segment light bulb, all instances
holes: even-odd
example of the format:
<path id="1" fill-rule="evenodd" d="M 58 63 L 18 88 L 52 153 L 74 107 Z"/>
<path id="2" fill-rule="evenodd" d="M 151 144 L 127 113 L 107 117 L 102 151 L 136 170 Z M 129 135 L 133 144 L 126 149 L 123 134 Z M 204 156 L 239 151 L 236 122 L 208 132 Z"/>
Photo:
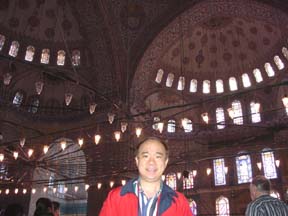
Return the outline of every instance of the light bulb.
<path id="1" fill-rule="evenodd" d="M 142 132 L 142 128 L 140 127 L 138 127 L 134 130 L 136 130 L 136 136 L 139 138 L 140 137 Z"/>
<path id="2" fill-rule="evenodd" d="M 69 106 L 72 100 L 73 96 L 73 94 L 71 93 L 65 93 L 65 102 L 66 106 Z"/>
<path id="3" fill-rule="evenodd" d="M 98 145 L 100 141 L 101 137 L 99 134 L 96 134 L 94 137 L 94 141 L 96 145 Z"/>
<path id="4" fill-rule="evenodd" d="M 66 147 L 67 143 L 66 140 L 62 140 L 60 143 L 61 145 L 61 149 L 64 151 Z"/>
<path id="5" fill-rule="evenodd" d="M 119 131 L 115 131 L 114 134 L 116 140 L 118 143 L 121 137 L 121 132 Z"/>
<path id="6" fill-rule="evenodd" d="M 84 144 L 84 139 L 81 137 L 78 138 L 78 143 L 80 147 Z"/>
<path id="7" fill-rule="evenodd" d="M 123 134 L 127 129 L 128 123 L 126 122 L 121 122 L 121 130 Z"/>
<path id="8" fill-rule="evenodd" d="M 29 149 L 28 152 L 28 157 L 30 158 L 32 155 L 34 151 L 33 149 Z"/>
<path id="9" fill-rule="evenodd" d="M 0 162 L 3 162 L 4 158 L 4 154 L 1 153 L 0 156 Z"/>
<path id="10" fill-rule="evenodd" d="M 48 152 L 49 148 L 49 146 L 48 145 L 44 145 L 43 150 L 44 154 L 46 154 Z"/>
<path id="11" fill-rule="evenodd" d="M 13 154 L 14 159 L 17 160 L 17 159 L 19 155 L 20 154 L 16 151 L 14 151 Z"/>
<path id="12" fill-rule="evenodd" d="M 93 102 L 94 103 L 90 103 L 89 106 L 89 113 L 92 115 L 95 111 L 97 104 Z"/>

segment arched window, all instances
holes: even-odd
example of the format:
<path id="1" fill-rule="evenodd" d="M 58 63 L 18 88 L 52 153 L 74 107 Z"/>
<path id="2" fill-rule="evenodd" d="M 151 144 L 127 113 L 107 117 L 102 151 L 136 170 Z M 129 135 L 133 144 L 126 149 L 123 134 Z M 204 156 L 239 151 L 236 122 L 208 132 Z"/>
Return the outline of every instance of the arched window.
<path id="1" fill-rule="evenodd" d="M 251 82 L 249 77 L 247 73 L 243 73 L 245 74 L 242 74 L 242 82 L 244 87 L 246 88 L 251 86 Z"/>
<path id="2" fill-rule="evenodd" d="M 257 83 L 259 83 L 263 81 L 262 75 L 260 70 L 257 68 L 256 67 L 253 71 L 254 76 Z"/>
<path id="3" fill-rule="evenodd" d="M 176 174 L 174 173 L 169 173 L 171 174 L 167 174 L 166 177 L 166 183 L 168 186 L 174 190 L 176 190 L 177 185 L 176 182 Z"/>
<path id="4" fill-rule="evenodd" d="M 79 66 L 80 64 L 80 51 L 78 50 L 73 50 L 72 53 L 72 65 L 75 66 Z"/>
<path id="5" fill-rule="evenodd" d="M 184 90 L 185 86 L 185 77 L 181 76 L 180 75 L 178 83 L 177 90 Z"/>
<path id="6" fill-rule="evenodd" d="M 166 87 L 172 87 L 172 86 L 174 79 L 174 74 L 173 73 L 169 73 L 167 77 L 166 83 Z"/>
<path id="7" fill-rule="evenodd" d="M 5 36 L 1 34 L 0 35 L 0 51 L 1 51 L 5 43 Z"/>
<path id="8" fill-rule="evenodd" d="M 261 122 L 260 107 L 260 103 L 255 103 L 253 100 L 250 104 L 251 119 L 252 123 L 256 123 Z"/>
<path id="9" fill-rule="evenodd" d="M 197 206 L 196 202 L 192 199 L 189 199 L 189 205 L 191 210 L 193 214 L 193 216 L 196 216 L 197 214 Z"/>
<path id="10" fill-rule="evenodd" d="M 280 200 L 281 200 L 281 199 L 280 195 L 277 191 L 273 190 L 270 192 L 270 196 L 271 196 Z"/>
<path id="11" fill-rule="evenodd" d="M 210 80 L 204 80 L 203 83 L 203 93 L 205 94 L 209 94 L 210 92 Z"/>
<path id="12" fill-rule="evenodd" d="M 15 105 L 16 107 L 20 107 L 20 106 L 23 100 L 23 93 L 19 92 L 16 92 L 16 93 L 13 99 L 13 103 L 12 101 L 13 105 Z"/>
<path id="13" fill-rule="evenodd" d="M 228 198 L 224 197 L 225 196 L 220 196 L 220 197 L 216 199 L 216 215 L 219 216 L 228 216 L 230 215 L 230 211 L 229 202 Z"/>
<path id="14" fill-rule="evenodd" d="M 155 77 L 155 82 L 159 83 L 160 84 L 162 80 L 164 74 L 164 70 L 163 69 L 159 69 L 157 72 L 156 79 Z"/>
<path id="15" fill-rule="evenodd" d="M 168 120 L 167 128 L 167 132 L 170 133 L 175 133 L 175 128 L 176 130 L 175 126 L 176 122 L 175 124 L 175 120 Z"/>
<path id="16" fill-rule="evenodd" d="M 216 110 L 216 117 L 217 129 L 221 129 L 225 128 L 225 118 L 224 109 L 222 107 L 218 107 Z"/>
<path id="17" fill-rule="evenodd" d="M 285 67 L 283 62 L 279 56 L 277 55 L 275 56 L 274 57 L 274 61 L 278 69 L 279 70 L 285 69 L 283 68 Z"/>
<path id="18" fill-rule="evenodd" d="M 197 92 L 197 80 L 196 79 L 192 79 L 190 82 L 190 92 L 194 93 Z"/>
<path id="19" fill-rule="evenodd" d="M 194 187 L 194 181 L 193 172 L 189 172 L 188 177 L 189 178 L 184 178 L 183 176 L 183 189 L 190 189 Z"/>
<path id="20" fill-rule="evenodd" d="M 158 124 L 160 121 L 160 117 L 156 116 L 154 116 L 153 119 L 153 123 L 152 127 L 154 130 L 158 130 Z"/>
<path id="21" fill-rule="evenodd" d="M 216 93 L 223 93 L 224 91 L 224 87 L 223 80 L 219 79 L 217 80 L 216 81 Z"/>
<path id="22" fill-rule="evenodd" d="M 17 56 L 19 48 L 20 45 L 19 45 L 18 41 L 12 41 L 9 52 L 9 55 L 15 57 Z"/>
<path id="23" fill-rule="evenodd" d="M 236 78 L 234 77 L 230 77 L 229 80 L 229 85 L 230 91 L 236 91 L 238 89 L 237 82 Z"/>
<path id="24" fill-rule="evenodd" d="M 232 107 L 234 115 L 233 118 L 233 123 L 238 125 L 242 125 L 243 124 L 243 120 L 242 107 L 240 101 L 236 100 L 232 102 Z"/>
<path id="25" fill-rule="evenodd" d="M 59 50 L 57 53 L 57 65 L 63 66 L 65 63 L 65 51 L 63 50 Z"/>
<path id="26" fill-rule="evenodd" d="M 218 159 L 214 159 L 213 162 L 214 172 L 214 176 L 215 186 L 226 185 L 225 166 L 224 159 L 224 158 L 220 158 Z"/>
<path id="27" fill-rule="evenodd" d="M 187 132 L 192 132 L 193 128 L 193 124 L 191 120 L 187 118 L 183 118 L 185 119 L 182 119 L 182 124 L 184 131 L 184 132 L 189 133 Z"/>
<path id="28" fill-rule="evenodd" d="M 261 154 L 262 158 L 263 167 L 264 171 L 264 174 L 266 178 L 271 179 L 277 178 L 276 166 L 275 165 L 274 154 L 272 150 L 268 148 L 264 148 L 266 149 L 263 149 Z"/>
<path id="29" fill-rule="evenodd" d="M 31 103 L 28 109 L 28 112 L 35 113 L 38 111 L 39 103 L 39 99 L 37 98 L 33 98 L 31 101 Z"/>
<path id="30" fill-rule="evenodd" d="M 264 67 L 266 72 L 268 76 L 268 77 L 272 77 L 275 76 L 275 73 L 270 63 L 265 63 Z"/>
<path id="31" fill-rule="evenodd" d="M 285 47 L 282 48 L 282 53 L 287 60 L 288 60 L 288 49 Z"/>
<path id="32" fill-rule="evenodd" d="M 242 155 L 240 155 L 236 157 L 236 162 L 237 174 L 238 184 L 247 183 L 247 182 L 251 182 L 252 176 L 252 169 L 250 155 L 246 154 Z M 239 154 L 241 154 L 240 152 Z"/>
<path id="33" fill-rule="evenodd" d="M 35 48 L 32 46 L 28 46 L 26 50 L 25 59 L 27 61 L 31 61 L 29 62 L 33 61 L 34 56 L 35 52 Z"/>
<path id="34" fill-rule="evenodd" d="M 49 63 L 50 55 L 50 50 L 48 49 L 43 49 L 41 54 L 41 58 L 40 62 L 44 64 L 48 64 Z"/>

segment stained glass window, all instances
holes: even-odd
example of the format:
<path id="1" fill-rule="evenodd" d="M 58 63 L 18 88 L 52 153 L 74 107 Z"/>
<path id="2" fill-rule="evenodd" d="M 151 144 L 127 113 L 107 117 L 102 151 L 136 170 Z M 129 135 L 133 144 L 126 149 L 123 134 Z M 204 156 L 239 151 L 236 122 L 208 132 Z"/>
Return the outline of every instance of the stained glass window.
<path id="1" fill-rule="evenodd" d="M 174 74 L 173 73 L 169 73 L 167 77 L 166 83 L 166 87 L 172 87 L 172 86 L 174 79 Z"/>
<path id="2" fill-rule="evenodd" d="M 232 107 L 234 115 L 233 118 L 233 123 L 238 125 L 242 125 L 243 124 L 243 120 L 242 107 L 240 101 L 236 100 L 232 102 Z"/>
<path id="3" fill-rule="evenodd" d="M 5 36 L 0 34 L 0 51 L 1 51 L 5 43 Z"/>
<path id="4" fill-rule="evenodd" d="M 41 58 L 40 62 L 44 64 L 48 64 L 49 63 L 50 55 L 50 50 L 48 49 L 43 49 L 42 51 Z"/>
<path id="5" fill-rule="evenodd" d="M 244 87 L 246 88 L 251 86 L 251 82 L 249 77 L 247 73 L 243 73 L 245 74 L 242 74 L 242 82 Z"/>
<path id="6" fill-rule="evenodd" d="M 18 41 L 12 41 L 9 52 L 9 55 L 15 57 L 17 56 L 19 48 L 19 44 Z"/>
<path id="7" fill-rule="evenodd" d="M 168 120 L 167 128 L 167 132 L 170 133 L 175 133 L 175 128 L 176 130 L 175 125 L 175 120 Z"/>
<path id="8" fill-rule="evenodd" d="M 73 50 L 72 53 L 72 65 L 75 66 L 79 66 L 80 64 L 80 51 L 78 50 Z"/>
<path id="9" fill-rule="evenodd" d="M 37 98 L 33 98 L 31 102 L 31 105 L 29 107 L 28 112 L 35 113 L 38 111 L 39 103 L 39 99 Z"/>
<path id="10" fill-rule="evenodd" d="M 205 94 L 209 94 L 210 92 L 210 81 L 208 80 L 204 80 L 203 83 L 203 93 Z"/>
<path id="11" fill-rule="evenodd" d="M 224 87 L 223 80 L 219 79 L 217 80 L 216 81 L 216 93 L 223 93 L 224 91 Z"/>
<path id="12" fill-rule="evenodd" d="M 57 53 L 57 65 L 63 66 L 65 63 L 65 51 L 63 50 L 59 50 Z"/>
<path id="13" fill-rule="evenodd" d="M 185 86 L 185 77 L 181 76 L 180 75 L 178 83 L 177 90 L 184 90 Z"/>
<path id="14" fill-rule="evenodd" d="M 196 79 L 192 79 L 190 83 L 190 92 L 194 93 L 197 92 L 197 80 Z"/>
<path id="15" fill-rule="evenodd" d="M 194 183 L 193 174 L 194 173 L 190 172 L 189 171 L 188 178 L 184 178 L 183 176 L 183 189 L 190 189 L 194 187 Z"/>
<path id="16" fill-rule="evenodd" d="M 156 79 L 155 77 L 155 82 L 159 83 L 160 84 L 162 80 L 164 74 L 164 70 L 163 69 L 159 69 L 157 72 Z"/>
<path id="17" fill-rule="evenodd" d="M 288 49 L 285 47 L 282 48 L 282 53 L 287 60 L 288 60 Z"/>
<path id="18" fill-rule="evenodd" d="M 270 63 L 265 63 L 264 67 L 266 72 L 268 76 L 268 77 L 272 77 L 276 74 L 275 73 Z"/>
<path id="19" fill-rule="evenodd" d="M 252 176 L 252 169 L 250 155 L 246 154 L 244 155 L 240 155 L 236 157 L 236 162 L 237 174 L 238 184 L 247 183 L 247 182 L 251 182 Z"/>
<path id="20" fill-rule="evenodd" d="M 224 197 L 225 196 L 220 196 L 220 197 L 216 199 L 216 215 L 219 216 L 228 216 L 230 215 L 230 211 L 229 202 L 228 198 Z"/>
<path id="21" fill-rule="evenodd" d="M 166 177 L 166 184 L 174 190 L 176 190 L 177 185 L 176 180 L 176 174 L 174 173 L 169 173 L 171 174 L 167 174 Z"/>
<path id="22" fill-rule="evenodd" d="M 277 55 L 275 56 L 274 57 L 274 61 L 278 69 L 279 70 L 285 69 L 283 68 L 285 67 L 283 62 L 279 56 Z"/>
<path id="23" fill-rule="evenodd" d="M 222 107 L 218 107 L 216 110 L 216 117 L 217 129 L 221 129 L 225 128 L 225 118 L 224 109 Z"/>
<path id="24" fill-rule="evenodd" d="M 12 103 L 17 107 L 19 107 L 21 104 L 23 100 L 23 94 L 20 92 L 16 92 L 15 97 L 14 95 L 13 102 Z"/>
<path id="25" fill-rule="evenodd" d="M 274 153 L 270 150 L 272 149 L 265 148 L 267 149 L 263 149 L 261 154 L 262 158 L 263 167 L 264 171 L 264 174 L 266 178 L 271 179 L 277 178 L 276 165 L 275 167 Z"/>
<path id="26" fill-rule="evenodd" d="M 258 68 L 257 68 L 253 70 L 253 72 L 256 82 L 259 83 L 263 81 L 263 78 L 261 72 Z"/>
<path id="27" fill-rule="evenodd" d="M 225 158 L 221 158 L 213 160 L 214 173 L 214 177 L 215 185 L 218 186 L 222 185 L 226 185 L 225 167 L 224 159 Z"/>
<path id="28" fill-rule="evenodd" d="M 236 91 L 238 89 L 237 82 L 236 78 L 234 77 L 230 77 L 229 80 L 229 85 L 230 91 Z"/>
<path id="29" fill-rule="evenodd" d="M 261 122 L 261 116 L 259 110 L 260 112 L 260 103 L 255 103 L 253 100 L 250 104 L 251 119 L 252 123 L 256 123 Z"/>
<path id="30" fill-rule="evenodd" d="M 25 59 L 27 61 L 31 61 L 29 62 L 33 61 L 34 56 L 35 52 L 35 48 L 32 46 L 28 46 L 26 50 Z"/>
<path id="31" fill-rule="evenodd" d="M 196 202 L 192 199 L 189 199 L 189 205 L 192 212 L 194 216 L 198 215 L 197 214 L 197 206 Z"/>

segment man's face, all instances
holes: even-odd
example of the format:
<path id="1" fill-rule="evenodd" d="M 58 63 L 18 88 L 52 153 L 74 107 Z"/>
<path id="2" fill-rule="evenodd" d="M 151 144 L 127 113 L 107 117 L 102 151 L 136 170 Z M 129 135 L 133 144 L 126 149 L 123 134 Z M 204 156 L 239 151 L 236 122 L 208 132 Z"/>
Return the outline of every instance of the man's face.
<path id="1" fill-rule="evenodd" d="M 155 140 L 146 140 L 140 147 L 138 151 L 138 155 L 135 158 L 139 173 L 140 176 L 142 181 L 151 182 L 159 182 L 161 181 L 161 177 L 167 165 L 168 161 L 168 160 L 164 146 L 159 142 Z"/>

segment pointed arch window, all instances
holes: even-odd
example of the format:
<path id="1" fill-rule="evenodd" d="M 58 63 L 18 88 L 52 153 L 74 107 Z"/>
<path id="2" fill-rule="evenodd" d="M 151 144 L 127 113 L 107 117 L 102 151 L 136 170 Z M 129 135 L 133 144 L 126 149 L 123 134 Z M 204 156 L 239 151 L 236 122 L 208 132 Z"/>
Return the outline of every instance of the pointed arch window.
<path id="1" fill-rule="evenodd" d="M 166 177 L 166 183 L 168 186 L 174 190 L 176 190 L 177 185 L 176 182 L 176 174 L 174 173 L 169 173 L 171 174 L 167 174 Z"/>
<path id="2" fill-rule="evenodd" d="M 181 90 L 180 91 L 184 90 L 185 86 L 185 77 L 181 76 L 180 75 L 178 82 L 177 90 Z"/>
<path id="3" fill-rule="evenodd" d="M 266 72 L 268 76 L 268 77 L 272 77 L 275 76 L 275 72 L 270 63 L 265 63 L 264 67 Z"/>
<path id="4" fill-rule="evenodd" d="M 224 109 L 222 107 L 218 107 L 216 110 L 216 117 L 217 129 L 224 129 L 225 127 L 225 116 Z"/>
<path id="5" fill-rule="evenodd" d="M 175 126 L 176 124 L 175 120 L 170 120 L 172 119 L 168 120 L 167 128 L 167 132 L 170 133 L 175 133 L 175 128 L 176 130 Z"/>
<path id="6" fill-rule="evenodd" d="M 63 50 L 59 50 L 57 53 L 57 65 L 62 66 L 65 64 L 65 51 Z"/>
<path id="7" fill-rule="evenodd" d="M 285 66 L 283 62 L 279 56 L 277 55 L 275 55 L 274 58 L 274 62 L 276 65 L 278 69 L 279 70 L 285 69 L 284 68 Z"/>
<path id="8" fill-rule="evenodd" d="M 288 49 L 285 47 L 282 48 L 282 53 L 284 57 L 288 60 Z"/>
<path id="9" fill-rule="evenodd" d="M 43 49 L 41 54 L 41 58 L 40 62 L 44 64 L 48 64 L 50 59 L 50 50 L 48 49 Z"/>
<path id="10" fill-rule="evenodd" d="M 26 50 L 25 59 L 27 61 L 28 61 L 32 62 L 34 57 L 35 52 L 35 48 L 32 46 L 28 46 Z"/>
<path id="11" fill-rule="evenodd" d="M 277 178 L 276 165 L 275 166 L 274 154 L 272 150 L 268 148 L 264 148 L 266 149 L 263 149 L 261 154 L 262 158 L 262 160 L 264 172 L 265 177 L 269 179 L 273 179 Z"/>
<path id="12" fill-rule="evenodd" d="M 167 77 L 166 83 L 166 87 L 172 87 L 172 86 L 174 79 L 174 74 L 173 73 L 169 73 Z"/>
<path id="13" fill-rule="evenodd" d="M 205 94 L 209 94 L 210 92 L 210 80 L 204 80 L 203 83 L 203 93 Z"/>
<path id="14" fill-rule="evenodd" d="M 190 171 L 188 175 L 188 178 L 184 178 L 183 176 L 183 189 L 190 189 L 194 187 L 194 181 L 193 172 Z"/>
<path id="15" fill-rule="evenodd" d="M 261 122 L 260 107 L 260 103 L 257 103 L 253 101 L 250 103 L 250 105 L 251 119 L 252 123 L 257 123 Z"/>
<path id="16" fill-rule="evenodd" d="M 224 158 L 220 158 L 218 159 L 213 160 L 214 173 L 214 177 L 215 185 L 216 186 L 226 185 L 225 166 Z"/>
<path id="17" fill-rule="evenodd" d="M 230 211 L 229 202 L 228 198 L 224 197 L 225 196 L 220 196 L 220 197 L 216 199 L 216 215 L 219 216 L 228 216 L 230 215 Z"/>
<path id="18" fill-rule="evenodd" d="M 75 66 L 79 66 L 80 64 L 80 50 L 75 49 L 75 50 L 72 51 L 72 65 Z"/>
<path id="19" fill-rule="evenodd" d="M 257 83 L 259 83 L 263 81 L 263 78 L 261 72 L 258 68 L 255 68 L 253 71 L 254 76 Z"/>
<path id="20" fill-rule="evenodd" d="M 224 87 L 223 80 L 219 79 L 217 80 L 216 81 L 216 93 L 223 93 L 224 91 Z"/>
<path id="21" fill-rule="evenodd" d="M 232 102 L 232 107 L 234 115 L 233 119 L 233 123 L 238 125 L 242 125 L 243 124 L 243 120 L 242 107 L 240 101 L 236 100 Z"/>
<path id="22" fill-rule="evenodd" d="M 163 69 L 159 69 L 157 72 L 156 79 L 155 77 L 155 82 L 160 84 L 162 80 L 164 74 L 164 70 Z"/>
<path id="23" fill-rule="evenodd" d="M 6 39 L 4 35 L 0 34 L 0 51 L 1 51 L 5 43 L 5 39 Z"/>
<path id="24" fill-rule="evenodd" d="M 230 91 L 234 91 L 238 90 L 238 88 L 237 81 L 235 77 L 230 77 L 229 80 L 229 85 Z"/>
<path id="25" fill-rule="evenodd" d="M 18 41 L 12 41 L 10 48 L 9 53 L 10 56 L 15 57 L 17 56 L 19 50 L 19 46 L 20 46 Z"/>
<path id="26" fill-rule="evenodd" d="M 28 109 L 28 112 L 35 113 L 38 111 L 39 103 L 40 103 L 38 98 L 33 98 L 31 101 L 31 103 Z"/>
<path id="27" fill-rule="evenodd" d="M 251 182 L 252 176 L 252 167 L 251 162 L 250 155 L 246 154 L 244 154 L 236 157 L 236 162 L 237 174 L 238 184 L 247 183 L 247 182 Z M 239 154 L 241 154 L 240 152 Z"/>
<path id="28" fill-rule="evenodd" d="M 196 202 L 192 199 L 189 199 L 189 205 L 192 212 L 194 216 L 198 215 L 197 214 L 197 206 Z"/>
<path id="29" fill-rule="evenodd" d="M 24 97 L 23 94 L 24 93 L 18 92 L 17 91 L 13 99 L 13 103 L 12 101 L 13 105 L 17 106 L 15 107 L 20 107 L 21 103 L 22 105 L 23 97 Z"/>
<path id="30" fill-rule="evenodd" d="M 245 74 L 242 74 L 242 82 L 244 87 L 246 88 L 251 86 L 251 82 L 249 77 L 247 73 L 243 73 Z"/>
<path id="31" fill-rule="evenodd" d="M 190 82 L 190 92 L 194 93 L 197 92 L 197 80 L 196 79 L 192 79 Z"/>
<path id="32" fill-rule="evenodd" d="M 191 120 L 187 118 L 184 118 L 185 123 L 183 125 L 183 119 L 182 121 L 182 125 L 185 133 L 188 133 L 193 131 L 193 124 Z"/>

